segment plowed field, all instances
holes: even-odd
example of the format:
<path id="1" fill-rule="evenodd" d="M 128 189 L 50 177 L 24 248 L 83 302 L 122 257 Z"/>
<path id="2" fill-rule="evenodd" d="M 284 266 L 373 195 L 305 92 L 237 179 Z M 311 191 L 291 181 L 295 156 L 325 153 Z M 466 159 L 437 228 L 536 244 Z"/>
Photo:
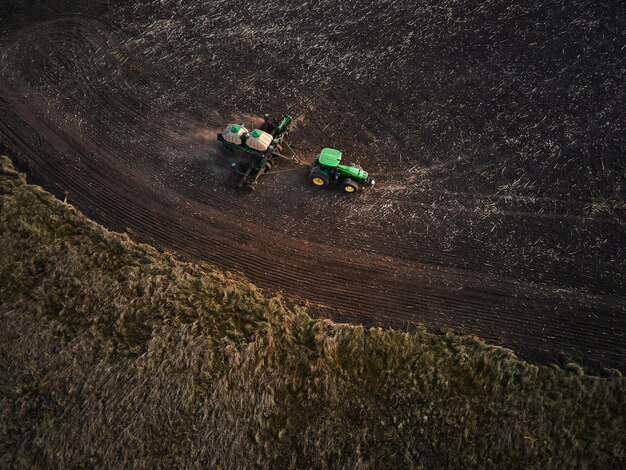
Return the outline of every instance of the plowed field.
<path id="1" fill-rule="evenodd" d="M 0 48 L 0 142 L 33 179 L 105 225 L 189 259 L 206 261 L 223 269 L 241 272 L 258 286 L 319 306 L 318 313 L 343 321 L 408 328 L 418 324 L 472 334 L 515 350 L 523 357 L 540 361 L 576 359 L 588 366 L 626 368 L 626 266 L 624 79 L 624 7 L 608 2 L 545 2 L 532 8 L 511 3 L 411 2 L 322 2 L 298 5 L 278 2 L 187 2 L 138 2 L 130 6 L 77 11 L 58 7 L 45 16 L 17 10 L 5 23 Z M 255 194 L 239 194 L 229 185 L 231 157 L 215 143 L 215 135 L 227 122 L 252 122 L 265 111 L 276 115 L 288 111 L 296 116 L 296 127 L 289 137 L 295 151 L 309 164 L 322 146 L 336 147 L 373 174 L 378 185 L 351 198 L 334 191 L 321 192 L 306 185 L 306 169 L 283 164 L 263 179 Z"/>

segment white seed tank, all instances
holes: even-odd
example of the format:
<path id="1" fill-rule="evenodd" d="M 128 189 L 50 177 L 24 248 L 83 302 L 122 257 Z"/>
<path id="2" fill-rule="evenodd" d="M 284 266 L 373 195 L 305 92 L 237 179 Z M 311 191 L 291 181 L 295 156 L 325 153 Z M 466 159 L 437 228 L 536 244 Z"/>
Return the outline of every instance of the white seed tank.
<path id="1" fill-rule="evenodd" d="M 246 141 L 246 145 L 249 147 L 258 151 L 265 151 L 269 147 L 273 140 L 273 136 L 266 132 L 256 129 L 255 128 Z"/>
<path id="2" fill-rule="evenodd" d="M 236 124 L 228 124 L 222 133 L 222 137 L 224 140 L 233 144 L 240 145 L 242 144 L 242 135 L 247 134 L 248 130 L 244 127 Z"/>

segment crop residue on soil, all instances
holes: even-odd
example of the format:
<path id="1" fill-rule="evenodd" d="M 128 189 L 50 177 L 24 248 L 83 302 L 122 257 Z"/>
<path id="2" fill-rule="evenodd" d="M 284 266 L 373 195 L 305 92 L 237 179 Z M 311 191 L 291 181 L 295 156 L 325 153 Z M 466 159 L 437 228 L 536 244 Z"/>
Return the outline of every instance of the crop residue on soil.
<path id="1" fill-rule="evenodd" d="M 529 357 L 554 359 L 559 353 L 589 364 L 624 367 L 626 282 L 624 179 L 623 38 L 618 18 L 626 12 L 614 2 L 549 2 L 533 5 L 489 1 L 472 8 L 467 2 L 354 2 L 329 9 L 329 4 L 261 1 L 249 6 L 243 2 L 141 2 L 95 17 L 95 3 L 77 13 L 58 7 L 52 19 L 16 17 L 0 42 L 0 138 L 19 164 L 28 168 L 32 179 L 62 196 L 102 223 L 190 259 L 206 260 L 226 270 L 241 271 L 258 286 L 333 308 L 342 320 L 405 327 L 417 323 L 475 334 Z M 296 114 L 299 125 L 290 137 L 295 151 L 310 163 L 322 146 L 336 147 L 375 175 L 378 185 L 351 200 L 334 191 L 319 193 L 306 186 L 305 169 L 268 175 L 254 195 L 235 194 L 227 184 L 231 160 L 214 144 L 214 134 L 229 122 L 249 121 L 264 112 Z M 258 24 L 253 10 L 275 12 Z"/>

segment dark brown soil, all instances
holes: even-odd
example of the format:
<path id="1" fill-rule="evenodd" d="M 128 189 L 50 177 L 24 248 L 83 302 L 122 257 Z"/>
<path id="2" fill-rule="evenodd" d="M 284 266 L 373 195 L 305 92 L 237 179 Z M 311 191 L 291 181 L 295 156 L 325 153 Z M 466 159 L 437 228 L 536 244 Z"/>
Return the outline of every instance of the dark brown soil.
<path id="1" fill-rule="evenodd" d="M 513 349 L 525 358 L 539 361 L 576 360 L 596 370 L 606 367 L 626 368 L 626 286 L 624 168 L 624 7 L 617 2 L 545 2 L 532 8 L 512 2 L 429 2 L 417 8 L 413 2 L 332 2 L 290 6 L 291 2 L 254 2 L 254 9 L 244 2 L 184 3 L 146 1 L 123 7 L 79 10 L 63 4 L 46 11 L 15 10 L 6 20 L 0 50 L 0 141 L 30 177 L 105 225 L 189 259 L 207 261 L 223 269 L 241 272 L 258 286 L 319 306 L 316 311 L 342 321 L 410 328 L 417 324 L 469 333 Z M 306 169 L 282 165 L 252 194 L 238 194 L 229 187 L 230 157 L 216 145 L 215 134 L 229 121 L 249 122 L 265 111 L 295 113 L 298 128 L 289 136 L 296 152 L 309 163 L 322 146 L 335 146 L 375 175 L 378 185 L 351 199 L 333 191 L 319 192 L 306 186 Z M 265 9 L 274 13 L 257 22 L 255 12 Z"/>

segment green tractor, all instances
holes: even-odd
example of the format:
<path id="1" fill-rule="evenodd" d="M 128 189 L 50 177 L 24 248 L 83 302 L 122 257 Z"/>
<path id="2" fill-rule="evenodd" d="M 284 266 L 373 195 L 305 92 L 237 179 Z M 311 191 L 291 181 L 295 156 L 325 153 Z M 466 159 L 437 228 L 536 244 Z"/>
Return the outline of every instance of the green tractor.
<path id="1" fill-rule="evenodd" d="M 309 181 L 312 186 L 321 188 L 325 188 L 339 185 L 343 192 L 351 194 L 358 192 L 361 187 L 370 186 L 374 186 L 375 182 L 360 166 L 352 163 L 345 165 L 341 164 L 342 152 L 338 150 L 330 148 L 324 148 L 318 156 L 314 165 L 309 172 Z"/>

